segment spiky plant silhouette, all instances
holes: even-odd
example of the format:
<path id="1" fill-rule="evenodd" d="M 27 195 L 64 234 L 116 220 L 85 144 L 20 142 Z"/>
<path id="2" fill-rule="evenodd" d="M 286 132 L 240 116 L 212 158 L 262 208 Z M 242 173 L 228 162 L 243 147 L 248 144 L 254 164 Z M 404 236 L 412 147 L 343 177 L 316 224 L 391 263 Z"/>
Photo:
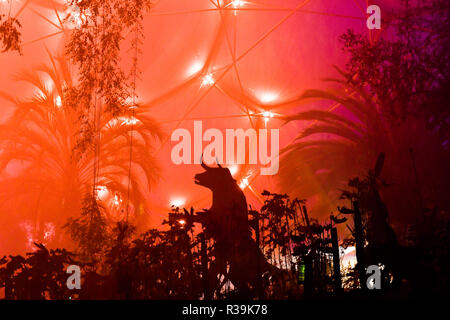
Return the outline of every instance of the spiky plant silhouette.
<path id="1" fill-rule="evenodd" d="M 448 179 L 443 178 L 449 174 L 448 122 L 447 93 L 449 89 L 448 37 L 441 26 L 448 24 L 448 1 L 436 1 L 414 4 L 407 2 L 400 6 L 396 13 L 387 17 L 392 27 L 392 37 L 380 37 L 373 42 L 363 34 L 357 34 L 349 30 L 340 37 L 342 48 L 347 58 L 344 71 L 337 68 L 339 79 L 327 79 L 338 85 L 336 90 L 306 90 L 297 103 L 311 98 L 334 101 L 333 110 L 326 111 L 318 108 L 289 117 L 287 121 L 304 120 L 315 122 L 301 132 L 293 145 L 284 150 L 285 158 L 281 165 L 281 177 L 287 192 L 294 191 L 294 195 L 310 198 L 314 195 L 321 195 L 323 200 L 336 200 L 337 193 L 331 196 L 330 191 L 343 186 L 348 178 L 365 174 L 380 152 L 385 152 L 387 161 L 382 176 L 392 178 L 389 195 L 396 212 L 401 212 L 406 219 L 415 213 L 420 216 L 423 206 L 449 208 L 448 193 Z M 419 27 L 411 29 L 411 24 Z"/>
<path id="2" fill-rule="evenodd" d="M 96 144 L 85 147 L 82 153 L 76 151 L 80 143 L 80 112 L 67 106 L 64 93 L 75 84 L 69 63 L 63 58 L 50 57 L 51 65 L 42 65 L 30 71 L 23 71 L 16 79 L 32 85 L 34 92 L 33 96 L 27 99 L 13 97 L 4 92 L 0 92 L 1 97 L 13 103 L 15 107 L 9 119 L 0 125 L 0 142 L 2 149 L 0 156 L 0 169 L 3 179 L 0 189 L 2 199 L 7 199 L 1 204 L 14 212 L 14 216 L 34 221 L 36 232 L 42 236 L 39 225 L 51 220 L 59 228 L 68 217 L 77 216 L 82 208 L 82 200 L 88 193 L 98 200 L 107 219 L 115 218 L 120 219 L 129 213 L 131 219 L 144 213 L 146 209 L 146 198 L 151 186 L 158 178 L 158 165 L 152 154 L 152 146 L 162 135 L 155 121 L 150 117 L 148 108 L 144 106 L 134 106 L 134 117 L 129 116 L 115 117 L 105 112 L 97 116 Z M 97 169 L 95 188 L 94 187 L 94 165 Z M 127 212 L 127 202 L 130 208 Z"/>
<path id="3" fill-rule="evenodd" d="M 335 202 L 339 197 L 339 188 L 343 188 L 350 177 L 357 176 L 368 170 L 381 152 L 385 152 L 387 157 L 385 176 L 390 187 L 388 199 L 398 212 L 413 212 L 420 214 L 424 199 L 446 206 L 446 202 L 441 200 L 436 191 L 441 179 L 439 175 L 448 171 L 445 161 L 448 157 L 448 152 L 440 142 L 437 132 L 427 128 L 427 121 L 413 113 L 404 119 L 388 119 L 384 111 L 390 107 L 371 94 L 371 90 L 354 75 L 336 68 L 341 77 L 337 79 L 325 79 L 338 84 L 338 89 L 330 90 L 306 90 L 298 101 L 309 99 L 330 100 L 340 107 L 334 110 L 314 109 L 286 117 L 286 122 L 306 120 L 313 123 L 300 132 L 293 143 L 281 151 L 282 157 L 280 165 L 280 180 L 285 192 L 309 198 L 316 196 L 324 211 L 332 209 Z M 433 167 L 426 176 L 419 174 L 432 163 Z M 435 188 L 434 195 L 431 187 Z"/>
<path id="4" fill-rule="evenodd" d="M 287 191 L 307 197 L 320 195 L 325 204 L 330 192 L 346 181 L 348 177 L 354 175 L 356 168 L 369 162 L 378 150 L 377 142 L 385 140 L 385 132 L 382 120 L 370 96 L 364 91 L 350 81 L 351 77 L 338 69 L 344 79 L 329 79 L 342 85 L 342 90 L 306 90 L 299 100 L 313 99 L 330 100 L 341 105 L 338 113 L 331 110 L 314 109 L 302 112 L 286 117 L 286 121 L 314 121 L 297 135 L 293 143 L 282 150 L 282 157 L 280 173 L 281 183 Z"/>

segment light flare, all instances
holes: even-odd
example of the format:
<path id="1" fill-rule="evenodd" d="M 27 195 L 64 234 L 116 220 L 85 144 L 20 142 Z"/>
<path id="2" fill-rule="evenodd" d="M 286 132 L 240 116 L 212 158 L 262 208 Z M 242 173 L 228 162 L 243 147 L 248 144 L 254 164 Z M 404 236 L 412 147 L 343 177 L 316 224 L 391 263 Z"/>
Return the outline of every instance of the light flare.
<path id="1" fill-rule="evenodd" d="M 211 73 L 206 74 L 202 79 L 202 82 L 201 86 L 203 87 L 204 86 L 211 86 L 215 84 L 215 81 Z"/>
<path id="2" fill-rule="evenodd" d="M 139 121 L 138 119 L 133 117 L 129 118 L 127 118 L 121 117 L 122 123 L 122 124 L 129 125 L 136 125 Z"/>
<path id="3" fill-rule="evenodd" d="M 278 98 L 278 94 L 274 92 L 266 91 L 268 92 L 263 92 L 259 95 L 259 99 L 261 103 L 266 104 L 273 102 Z"/>
<path id="4" fill-rule="evenodd" d="M 249 184 L 249 182 L 248 178 L 243 178 L 240 183 L 239 186 L 243 191 Z"/>
<path id="5" fill-rule="evenodd" d="M 182 198 L 174 198 L 172 199 L 171 199 L 169 203 L 172 208 L 172 206 L 175 207 L 180 207 L 184 205 L 186 201 L 186 199 Z"/>
<path id="6" fill-rule="evenodd" d="M 186 76 L 191 76 L 198 73 L 198 72 L 202 70 L 204 65 L 201 61 L 197 60 L 190 65 L 186 73 L 188 75 Z"/>
<path id="7" fill-rule="evenodd" d="M 272 119 L 274 116 L 274 114 L 273 113 L 269 111 L 266 111 L 262 113 L 264 120 L 265 125 L 267 126 L 267 124 L 271 117 Z"/>
<path id="8" fill-rule="evenodd" d="M 227 168 L 229 169 L 232 176 L 233 176 L 237 173 L 239 168 L 238 167 L 237 165 L 232 165 L 229 167 Z"/>
<path id="9" fill-rule="evenodd" d="M 107 124 L 108 127 L 113 127 L 117 125 L 135 125 L 140 123 L 142 122 L 138 119 L 134 117 L 117 117 L 119 118 L 115 118 L 109 121 Z"/>
<path id="10" fill-rule="evenodd" d="M 231 3 L 232 7 L 235 8 L 241 7 L 244 6 L 245 2 L 241 0 L 233 0 Z"/>
<path id="11" fill-rule="evenodd" d="M 122 199 L 120 199 L 120 197 L 116 194 L 114 197 L 113 203 L 116 207 L 117 206 L 121 205 L 122 201 Z"/>
<path id="12" fill-rule="evenodd" d="M 96 187 L 97 191 L 96 189 L 97 197 L 101 200 L 102 200 L 107 196 L 109 191 L 107 187 L 105 186 L 101 186 L 101 185 Z"/>
<path id="13" fill-rule="evenodd" d="M 59 108 L 63 107 L 62 106 L 62 100 L 60 96 L 57 96 L 55 99 L 55 105 Z"/>

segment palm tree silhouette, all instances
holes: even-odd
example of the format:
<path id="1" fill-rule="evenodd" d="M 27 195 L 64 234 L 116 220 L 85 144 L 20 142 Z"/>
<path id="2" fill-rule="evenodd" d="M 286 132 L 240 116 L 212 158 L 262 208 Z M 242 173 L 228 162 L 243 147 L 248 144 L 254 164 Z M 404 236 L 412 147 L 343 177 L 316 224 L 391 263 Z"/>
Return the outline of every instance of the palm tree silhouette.
<path id="1" fill-rule="evenodd" d="M 332 198 L 339 195 L 336 187 L 345 184 L 348 178 L 358 174 L 357 167 L 369 165 L 380 151 L 379 141 L 386 141 L 386 133 L 382 119 L 374 103 L 368 94 L 354 83 L 349 75 L 338 69 L 344 79 L 326 79 L 341 84 L 340 90 L 306 90 L 298 100 L 314 99 L 329 100 L 340 106 L 339 113 L 330 110 L 315 109 L 304 111 L 285 118 L 287 122 L 303 120 L 314 122 L 301 131 L 292 143 L 281 151 L 282 159 L 280 166 L 280 181 L 286 192 L 292 192 L 297 195 L 307 198 L 319 195 L 322 204 L 332 206 Z"/>
<path id="2" fill-rule="evenodd" d="M 338 84 L 338 88 L 333 90 L 306 90 L 298 101 L 313 99 L 333 101 L 335 107 L 339 106 L 338 110 L 329 109 L 325 110 L 318 108 L 302 112 L 286 117 L 286 122 L 304 120 L 314 122 L 300 132 L 292 144 L 283 149 L 279 177 L 284 192 L 310 199 L 317 196 L 323 213 L 332 210 L 340 195 L 339 188 L 343 188 L 351 177 L 360 176 L 369 170 L 379 154 L 384 152 L 387 157 L 384 174 L 389 185 L 389 193 L 384 193 L 385 199 L 402 220 L 421 214 L 422 202 L 425 197 L 445 207 L 446 203 L 436 191 L 443 189 L 440 176 L 449 171 L 445 162 L 449 154 L 442 146 L 437 132 L 429 129 L 426 120 L 412 113 L 404 119 L 390 119 L 386 112 L 390 107 L 371 94 L 372 90 L 366 86 L 356 76 L 336 68 L 341 77 L 337 79 L 325 79 Z M 420 175 L 416 167 L 427 170 L 427 175 Z"/>
<path id="3" fill-rule="evenodd" d="M 71 88 L 75 81 L 67 61 L 63 58 L 50 56 L 51 65 L 42 65 L 29 71 L 25 71 L 17 76 L 17 80 L 31 84 L 35 94 L 29 99 L 15 98 L 4 92 L 0 92 L 1 97 L 13 102 L 15 108 L 10 118 L 0 126 L 0 144 L 3 150 L 0 154 L 0 173 L 5 177 L 0 187 L 0 194 L 3 201 L 0 205 L 13 210 L 14 218 L 33 220 L 36 237 L 43 237 L 43 223 L 50 221 L 60 228 L 68 217 L 76 216 L 80 213 L 83 198 L 90 193 L 94 193 L 107 219 L 122 219 L 124 215 L 130 213 L 130 220 L 144 214 L 146 207 L 146 198 L 152 185 L 158 177 L 158 166 L 152 154 L 152 145 L 161 138 L 161 132 L 155 122 L 149 115 L 149 108 L 145 106 L 134 106 L 134 117 L 114 117 L 107 113 L 103 113 L 98 123 L 98 151 L 96 156 L 93 148 L 87 148 L 81 156 L 75 156 L 74 152 L 79 142 L 80 124 L 78 111 L 65 105 L 64 93 L 67 88 Z M 95 191 L 93 184 L 93 168 L 95 164 L 98 169 Z M 133 139 L 130 153 L 130 139 Z M 15 168 L 11 174 L 11 167 Z"/>

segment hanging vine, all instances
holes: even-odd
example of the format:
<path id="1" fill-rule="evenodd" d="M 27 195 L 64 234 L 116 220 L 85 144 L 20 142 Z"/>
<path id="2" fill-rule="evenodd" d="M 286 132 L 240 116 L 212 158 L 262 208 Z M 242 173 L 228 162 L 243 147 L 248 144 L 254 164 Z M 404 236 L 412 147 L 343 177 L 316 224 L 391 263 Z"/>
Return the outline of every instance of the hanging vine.
<path id="1" fill-rule="evenodd" d="M 93 0 L 70 0 L 69 5 L 77 11 L 76 25 L 66 46 L 66 53 L 77 68 L 79 74 L 78 85 L 66 89 L 65 96 L 69 105 L 79 111 L 81 128 L 79 142 L 75 150 L 81 155 L 91 147 L 95 149 L 96 119 L 102 111 L 107 112 L 115 117 L 126 115 L 129 108 L 130 99 L 134 100 L 135 83 L 136 79 L 136 71 L 127 72 L 121 66 L 120 51 L 120 45 L 126 34 L 137 30 L 142 35 L 142 22 L 145 12 L 149 10 L 151 5 L 151 0 L 113 0 L 109 1 Z M 132 71 L 137 63 L 137 57 L 133 57 Z M 132 46 L 137 45 L 133 39 Z M 70 20 L 70 14 L 65 20 Z"/>
<path id="2" fill-rule="evenodd" d="M 11 2 L 10 4 L 8 16 L 4 14 L 0 14 L 0 43 L 2 47 L 2 52 L 12 51 L 16 51 L 20 54 L 22 54 L 21 49 L 21 34 L 19 30 L 21 26 L 20 22 L 15 18 L 10 16 L 11 8 Z"/>

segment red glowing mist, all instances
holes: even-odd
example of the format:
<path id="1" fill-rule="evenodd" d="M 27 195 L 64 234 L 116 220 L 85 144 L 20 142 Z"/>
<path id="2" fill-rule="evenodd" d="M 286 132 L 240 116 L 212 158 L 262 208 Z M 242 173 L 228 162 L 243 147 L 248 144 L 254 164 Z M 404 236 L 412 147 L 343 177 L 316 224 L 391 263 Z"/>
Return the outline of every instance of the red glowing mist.
<path id="1" fill-rule="evenodd" d="M 296 99 L 305 89 L 331 87 L 321 79 L 337 75 L 331 65 L 343 65 L 344 59 L 337 39 L 349 27 L 373 37 L 377 34 L 366 30 L 366 14 L 360 1 L 268 1 L 181 1 L 175 0 L 156 2 L 144 19 L 144 40 L 137 64 L 142 73 L 136 89 L 139 105 L 135 118 L 103 116 L 100 120 L 101 133 L 99 157 L 86 156 L 77 161 L 73 161 L 72 152 L 77 144 L 76 137 L 79 127 L 78 116 L 65 106 L 62 91 L 66 84 L 78 81 L 77 68 L 69 63 L 64 48 L 80 17 L 76 15 L 69 26 L 62 18 L 73 13 L 60 1 L 41 0 L 27 1 L 0 1 L 0 11 L 20 19 L 22 25 L 22 55 L 12 52 L 2 53 L 0 59 L 2 103 L 1 182 L 2 202 L 0 229 L 1 234 L 0 253 L 22 251 L 35 240 L 47 243 L 63 241 L 58 232 L 68 217 L 77 215 L 81 210 L 83 196 L 92 188 L 92 170 L 98 165 L 96 195 L 113 220 L 119 220 L 129 212 L 141 228 L 159 224 L 171 205 L 205 207 L 210 204 L 210 193 L 194 184 L 193 177 L 200 170 L 198 165 L 174 165 L 170 157 L 171 147 L 170 135 L 177 127 L 192 130 L 193 120 L 202 120 L 204 128 L 232 129 L 237 128 L 280 128 L 280 147 L 287 146 L 302 129 L 310 125 L 310 121 L 292 122 L 283 126 L 282 116 L 313 108 L 327 109 L 330 104 L 322 102 L 299 103 Z M 280 188 L 277 177 L 259 176 L 257 166 L 228 163 L 236 180 L 246 194 L 249 203 L 258 206 L 261 200 L 259 194 L 265 189 L 276 191 Z M 128 68 L 133 55 L 128 49 L 133 36 L 128 34 L 123 42 L 121 66 Z M 133 178 L 130 194 L 128 165 L 130 142 L 127 138 L 132 130 L 135 136 L 131 174 Z M 15 81 L 17 73 L 23 82 Z"/>

